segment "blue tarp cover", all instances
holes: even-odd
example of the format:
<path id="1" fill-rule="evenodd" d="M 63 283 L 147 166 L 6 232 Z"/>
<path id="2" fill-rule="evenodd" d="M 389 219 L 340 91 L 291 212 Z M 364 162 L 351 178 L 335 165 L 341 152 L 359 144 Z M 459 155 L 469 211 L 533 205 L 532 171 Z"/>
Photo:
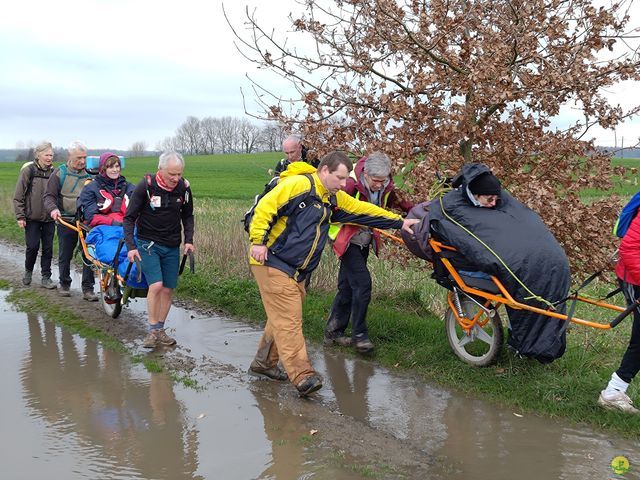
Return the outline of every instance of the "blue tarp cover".
<path id="1" fill-rule="evenodd" d="M 94 246 L 96 258 L 101 262 L 105 264 L 112 265 L 112 264 L 120 239 L 124 237 L 122 226 L 110 226 L 102 225 L 93 228 L 86 236 L 86 244 Z M 129 276 L 127 280 L 127 285 L 134 288 L 149 288 L 143 274 L 141 283 L 137 283 L 137 266 L 134 264 L 131 269 Z M 127 246 L 123 245 L 119 254 L 119 259 L 118 272 L 123 278 L 130 262 L 127 257 Z"/>

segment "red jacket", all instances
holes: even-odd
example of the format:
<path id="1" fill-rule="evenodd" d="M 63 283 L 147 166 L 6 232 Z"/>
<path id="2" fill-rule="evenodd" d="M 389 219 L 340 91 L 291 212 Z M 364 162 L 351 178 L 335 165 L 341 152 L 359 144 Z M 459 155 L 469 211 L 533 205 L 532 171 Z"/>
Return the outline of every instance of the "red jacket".
<path id="1" fill-rule="evenodd" d="M 362 201 L 369 201 L 367 188 L 361 181 L 362 174 L 364 170 L 364 164 L 367 157 L 365 156 L 358 160 L 353 171 L 358 181 L 351 177 L 347 179 L 344 191 L 350 195 L 357 198 Z M 393 207 L 399 208 L 406 212 L 413 208 L 413 203 L 399 200 L 395 192 L 395 186 L 392 177 L 382 193 L 382 201 L 380 206 L 385 209 Z M 345 224 L 341 228 L 333 244 L 333 250 L 340 259 L 349 246 L 351 238 L 359 231 L 361 227 L 353 225 Z M 374 252 L 377 254 L 380 247 L 380 234 L 374 230 L 373 235 L 373 242 Z"/>
<path id="2" fill-rule="evenodd" d="M 621 242 L 619 250 L 619 259 L 615 271 L 617 276 L 624 281 L 634 285 L 640 286 L 640 215 L 637 215 L 632 221 L 628 229 Z"/>

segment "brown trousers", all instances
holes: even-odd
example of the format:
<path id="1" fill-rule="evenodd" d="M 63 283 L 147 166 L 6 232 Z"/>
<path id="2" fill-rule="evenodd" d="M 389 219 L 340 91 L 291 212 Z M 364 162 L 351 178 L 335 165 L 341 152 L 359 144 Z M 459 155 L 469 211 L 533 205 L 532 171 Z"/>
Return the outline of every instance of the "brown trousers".
<path id="1" fill-rule="evenodd" d="M 296 385 L 315 373 L 309 360 L 302 329 L 302 304 L 305 294 L 304 283 L 299 283 L 283 272 L 272 267 L 252 265 L 251 270 L 258 284 L 267 319 L 263 335 L 259 343 L 258 350 L 252 363 L 253 367 L 264 369 L 275 367 L 280 360 L 291 382 Z"/>

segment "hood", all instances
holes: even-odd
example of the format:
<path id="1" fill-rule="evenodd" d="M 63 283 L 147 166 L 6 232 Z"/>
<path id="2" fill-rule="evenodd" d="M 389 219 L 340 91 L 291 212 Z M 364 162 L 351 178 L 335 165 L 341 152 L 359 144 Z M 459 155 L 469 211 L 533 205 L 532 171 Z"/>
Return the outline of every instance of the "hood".
<path id="1" fill-rule="evenodd" d="M 299 161 L 290 163 L 285 171 L 281 172 L 280 178 L 285 178 L 289 177 L 293 175 L 308 174 L 312 174 L 316 172 L 316 168 L 307 163 L 303 161 Z"/>
<path id="2" fill-rule="evenodd" d="M 452 182 L 452 186 L 456 188 L 463 186 L 465 190 L 472 181 L 480 175 L 486 173 L 492 173 L 488 166 L 481 163 L 467 163 L 469 164 L 464 164 L 459 174 L 455 176 Z"/>

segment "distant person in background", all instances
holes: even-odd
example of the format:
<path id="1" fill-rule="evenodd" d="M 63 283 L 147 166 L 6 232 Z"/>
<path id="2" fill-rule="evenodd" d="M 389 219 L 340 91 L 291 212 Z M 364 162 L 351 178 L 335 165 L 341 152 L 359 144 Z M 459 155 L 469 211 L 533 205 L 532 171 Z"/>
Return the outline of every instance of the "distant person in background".
<path id="1" fill-rule="evenodd" d="M 31 284 L 33 271 L 39 250 L 42 244 L 41 263 L 41 285 L 49 290 L 57 287 L 51 279 L 51 266 L 53 251 L 53 240 L 55 232 L 55 223 L 46 210 L 44 204 L 44 196 L 49 178 L 54 170 L 52 163 L 54 157 L 52 143 L 44 142 L 35 147 L 35 160 L 27 163 L 21 169 L 16 185 L 13 202 L 17 223 L 25 232 L 26 251 L 25 258 L 25 270 L 23 280 L 23 284 L 27 286 Z"/>
<path id="2" fill-rule="evenodd" d="M 149 332 L 142 343 L 145 348 L 154 348 L 158 346 L 173 346 L 177 341 L 165 332 L 165 322 L 172 304 L 172 294 L 177 285 L 180 259 L 180 246 L 182 242 L 182 232 L 184 228 L 184 255 L 194 251 L 193 239 L 194 233 L 193 199 L 188 181 L 182 178 L 185 164 L 183 156 L 176 152 L 165 152 L 159 156 L 158 170 L 155 175 L 147 175 L 135 186 L 124 220 L 124 232 L 129 262 L 139 260 L 148 285 L 147 304 Z M 137 227 L 137 241 L 134 237 L 134 227 Z"/>
<path id="3" fill-rule="evenodd" d="M 121 175 L 121 162 L 118 156 L 109 152 L 105 152 L 100 156 L 98 174 L 95 179 L 84 187 L 78 200 L 78 207 L 82 209 L 84 219 L 90 227 L 101 225 L 110 225 L 121 226 L 132 194 L 135 186 L 127 181 L 125 177 Z"/>
<path id="4" fill-rule="evenodd" d="M 598 404 L 603 408 L 620 410 L 624 412 L 636 414 L 640 413 L 626 392 L 631 382 L 636 376 L 640 370 L 640 313 L 637 307 L 633 312 L 633 322 L 629 344 L 618 369 L 612 375 L 606 388 L 602 390 L 598 399 Z M 620 244 L 619 253 L 619 258 L 615 271 L 627 303 L 631 305 L 636 299 L 640 298 L 640 215 L 637 215 L 632 221 Z"/>
<path id="5" fill-rule="evenodd" d="M 62 219 L 71 223 L 75 222 L 77 207 L 77 200 L 85 184 L 91 177 L 86 168 L 87 149 L 81 142 L 73 142 L 68 149 L 68 158 L 66 163 L 55 169 L 48 182 L 44 202 L 45 207 L 53 220 Z M 73 254 L 78 242 L 78 236 L 77 232 L 59 223 L 57 230 L 59 250 L 58 262 L 60 287 L 59 292 L 61 296 L 69 297 L 72 280 L 70 273 Z M 93 270 L 83 261 L 82 279 L 81 284 L 84 300 L 97 302 L 98 298 L 93 291 L 95 282 Z"/>
<path id="6" fill-rule="evenodd" d="M 278 177 L 282 172 L 286 170 L 289 164 L 300 161 L 304 161 L 317 168 L 319 163 L 319 159 L 311 159 L 307 158 L 308 150 L 302 143 L 302 137 L 296 134 L 292 134 L 283 141 L 283 151 L 285 155 L 285 158 L 281 159 L 275 167 L 273 175 L 274 177 Z"/>

